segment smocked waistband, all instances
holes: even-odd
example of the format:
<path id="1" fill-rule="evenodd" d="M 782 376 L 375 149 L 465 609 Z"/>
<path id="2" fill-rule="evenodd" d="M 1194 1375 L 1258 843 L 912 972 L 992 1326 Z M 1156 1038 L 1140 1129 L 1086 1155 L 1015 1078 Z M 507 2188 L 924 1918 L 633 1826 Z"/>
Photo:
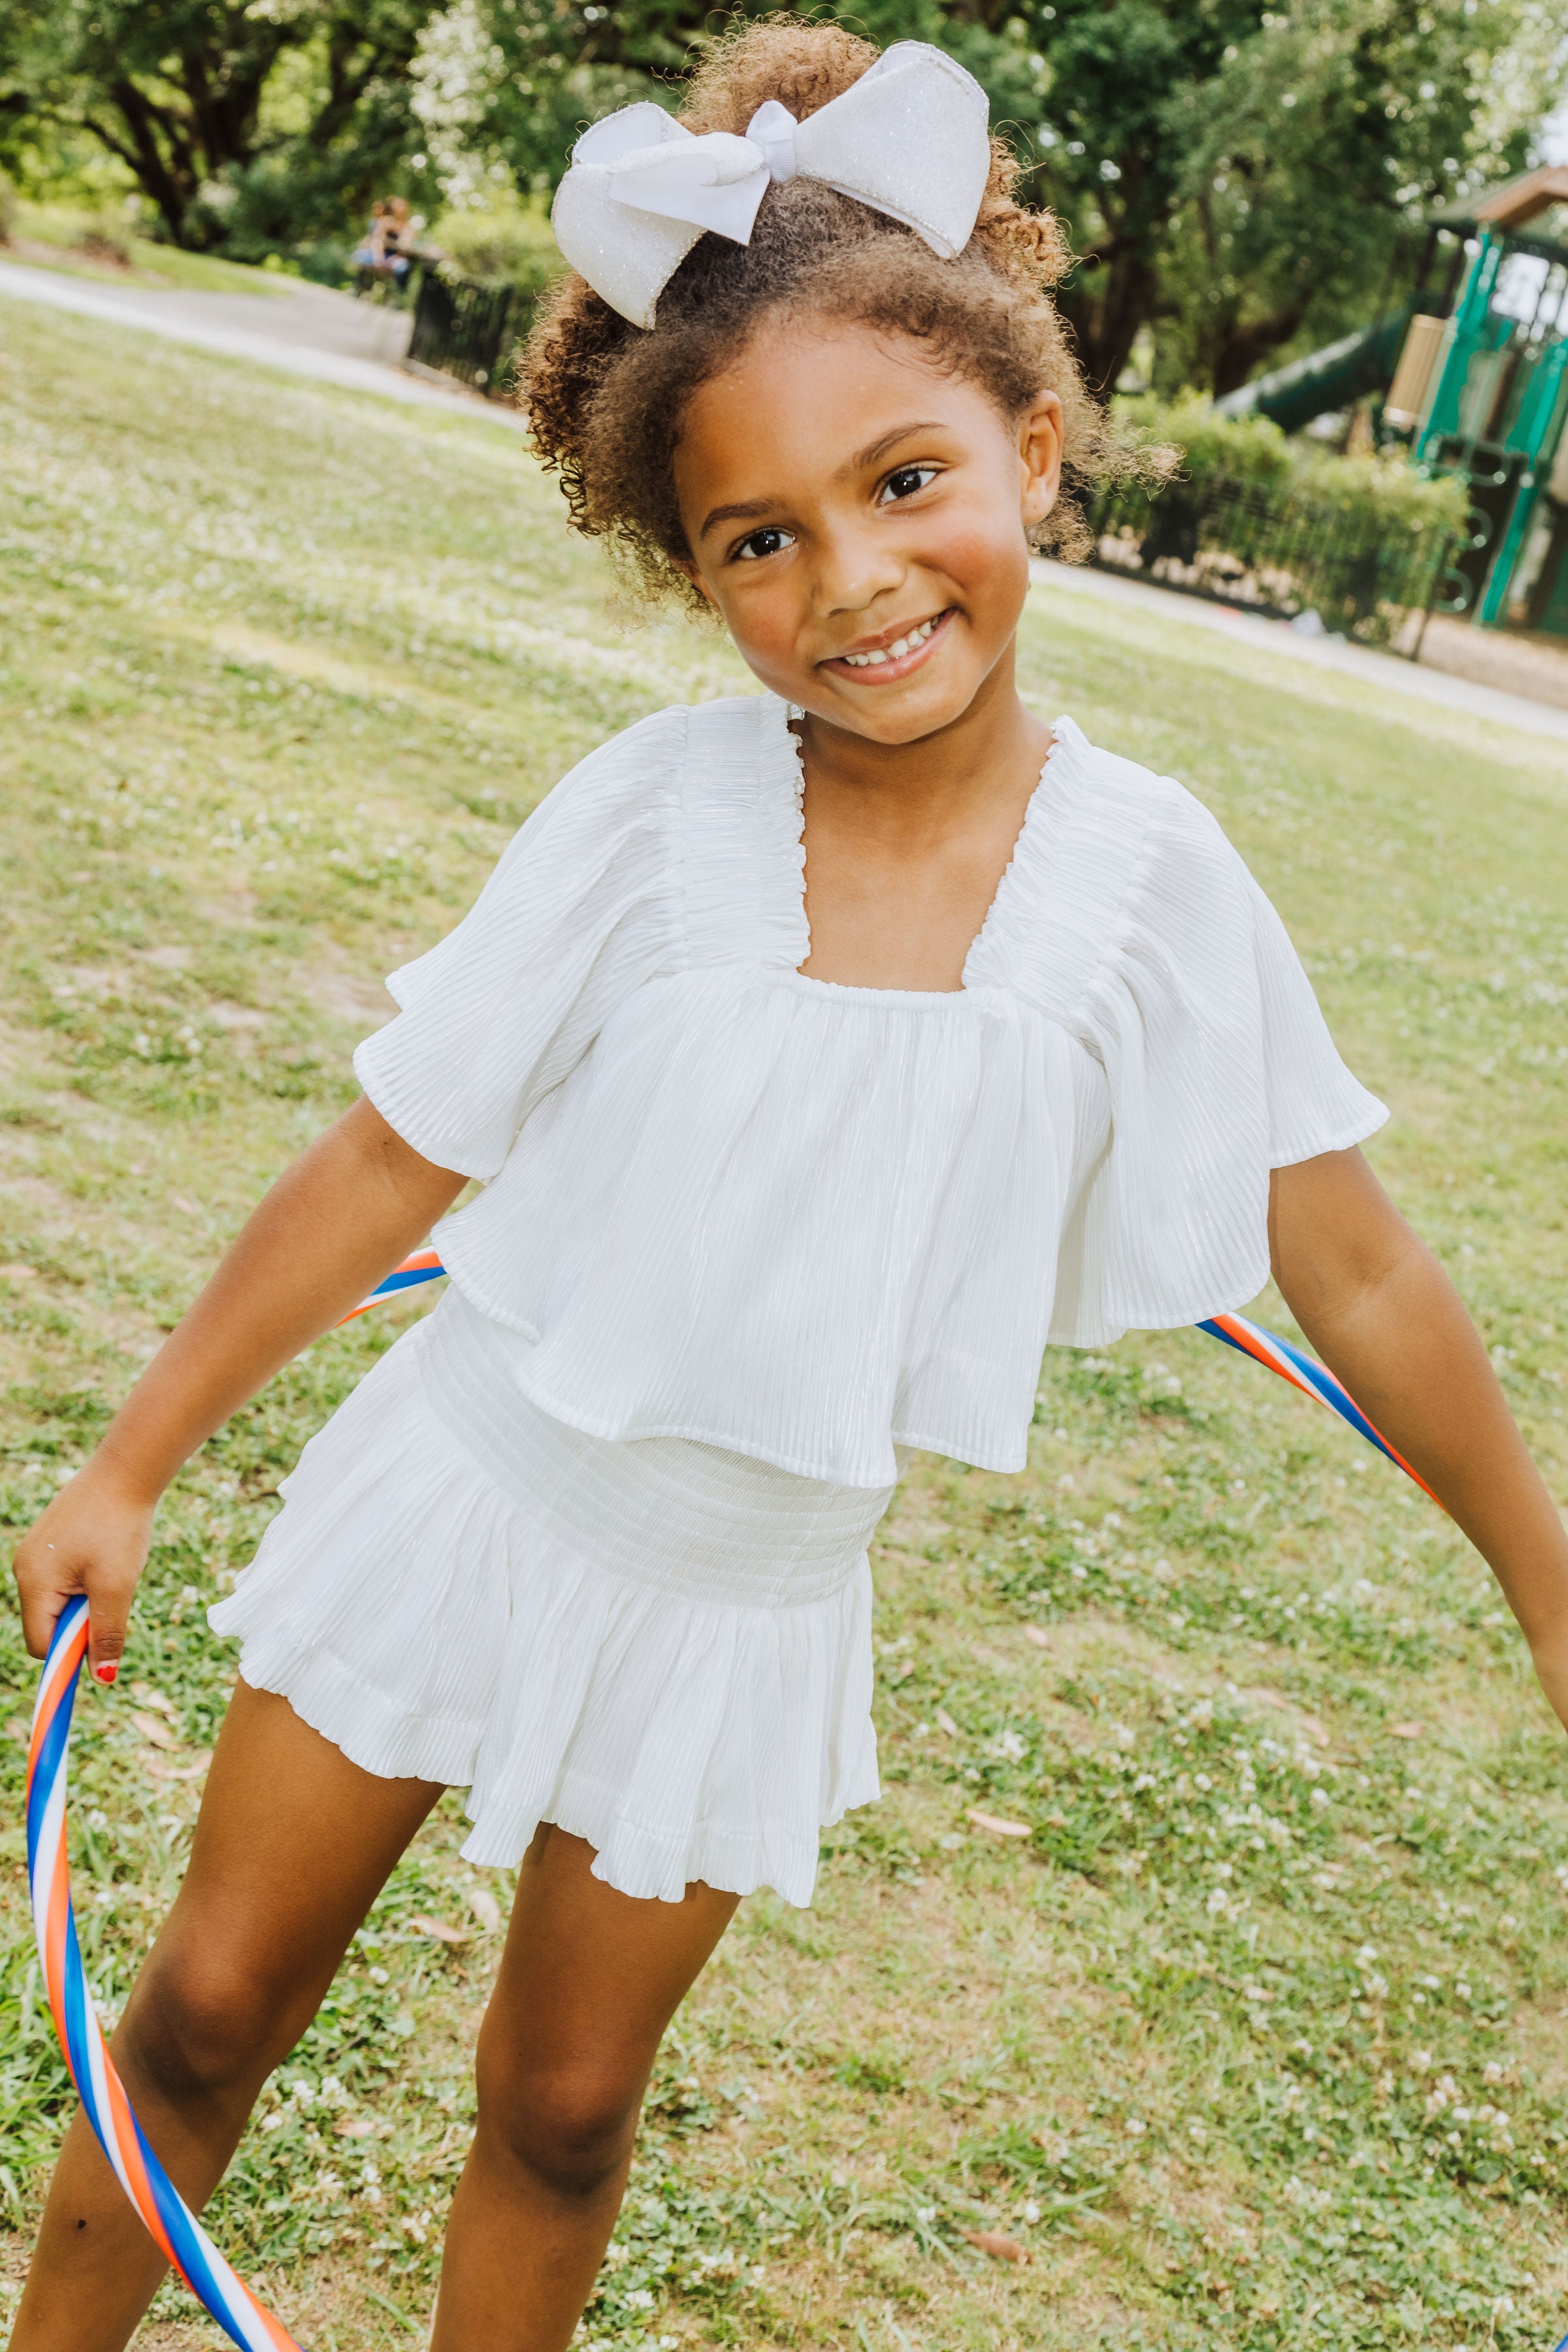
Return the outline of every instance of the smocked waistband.
<path id="1" fill-rule="evenodd" d="M 626 1580 L 667 1593 L 722 1605 L 771 1608 L 804 1605 L 833 1596 L 854 1576 L 894 1490 L 846 1487 L 795 1475 L 750 1456 L 683 1438 L 608 1441 L 579 1432 L 542 1412 L 515 1384 L 514 1360 L 526 1355 L 529 1343 L 482 1316 L 453 1287 L 418 1333 L 420 1370 L 428 1402 L 444 1427 L 539 1528 L 586 1560 Z"/>

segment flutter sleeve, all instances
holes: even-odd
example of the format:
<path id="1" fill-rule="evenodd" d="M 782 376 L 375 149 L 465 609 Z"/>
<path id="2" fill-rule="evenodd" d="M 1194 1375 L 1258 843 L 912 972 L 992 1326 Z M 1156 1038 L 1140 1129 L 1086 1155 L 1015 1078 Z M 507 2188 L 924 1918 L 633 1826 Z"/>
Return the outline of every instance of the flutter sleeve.
<path id="1" fill-rule="evenodd" d="M 678 709 L 641 722 L 592 754 L 558 783 L 513 838 L 470 912 L 436 948 L 392 974 L 385 984 L 401 1009 L 396 1018 L 358 1047 L 353 1068 L 363 1092 L 401 1136 L 431 1162 L 487 1181 L 500 1171 L 529 1112 L 575 1067 L 616 1003 L 679 959 L 681 930 L 672 873 L 686 714 Z"/>
<path id="2" fill-rule="evenodd" d="M 1128 1328 L 1177 1328 L 1244 1305 L 1269 1276 L 1268 1222 L 1270 1170 L 1361 1142 L 1386 1119 L 1386 1108 L 1351 1075 L 1335 1048 L 1307 975 L 1277 913 L 1212 816 L 1177 784 L 1160 782 L 1130 883 L 1079 1004 L 1074 1027 L 1104 1072 L 1110 1100 L 1109 1137 L 1085 1183 L 1063 1244 L 1051 1338 L 1070 1345 L 1102 1345 Z"/>

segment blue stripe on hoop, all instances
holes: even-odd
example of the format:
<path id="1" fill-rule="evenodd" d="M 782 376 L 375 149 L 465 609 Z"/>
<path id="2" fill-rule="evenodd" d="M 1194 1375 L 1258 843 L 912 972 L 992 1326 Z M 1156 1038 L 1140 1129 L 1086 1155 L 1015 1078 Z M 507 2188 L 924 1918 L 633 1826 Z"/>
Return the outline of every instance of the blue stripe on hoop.
<path id="1" fill-rule="evenodd" d="M 1252 1360 L 1251 1351 L 1237 1339 L 1215 1320 L 1205 1320 L 1196 1325 L 1197 1328 L 1239 1352 L 1246 1354 Z"/>
<path id="2" fill-rule="evenodd" d="M 398 1269 L 379 1284 L 371 1295 L 371 1298 L 379 1298 L 444 1276 L 447 1271 L 443 1265 L 437 1265 L 414 1269 Z"/>
<path id="3" fill-rule="evenodd" d="M 30 1872 L 36 1868 L 38 1846 L 52 1788 L 61 1765 L 61 1752 L 68 1737 L 72 1694 L 68 1685 L 41 1740 L 26 1810 L 27 1854 Z"/>
<path id="4" fill-rule="evenodd" d="M 1270 1334 L 1284 1353 L 1323 1401 L 1383 1454 L 1398 1465 L 1395 1454 L 1349 1394 L 1327 1370 L 1288 1341 Z"/>

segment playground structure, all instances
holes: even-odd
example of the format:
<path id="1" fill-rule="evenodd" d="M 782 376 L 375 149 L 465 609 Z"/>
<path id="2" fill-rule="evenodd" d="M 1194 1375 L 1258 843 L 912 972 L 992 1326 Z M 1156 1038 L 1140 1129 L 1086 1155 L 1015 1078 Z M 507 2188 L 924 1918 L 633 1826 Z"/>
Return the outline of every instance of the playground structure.
<path id="1" fill-rule="evenodd" d="M 1323 415 L 1382 395 L 1382 438 L 1406 443 L 1416 464 L 1433 474 L 1460 475 L 1470 493 L 1469 528 L 1441 587 L 1440 607 L 1487 627 L 1513 626 L 1568 638 L 1568 165 L 1539 167 L 1470 202 L 1434 213 L 1410 299 L 1373 324 L 1245 386 L 1218 404 L 1227 415 L 1260 414 L 1293 433 Z"/>

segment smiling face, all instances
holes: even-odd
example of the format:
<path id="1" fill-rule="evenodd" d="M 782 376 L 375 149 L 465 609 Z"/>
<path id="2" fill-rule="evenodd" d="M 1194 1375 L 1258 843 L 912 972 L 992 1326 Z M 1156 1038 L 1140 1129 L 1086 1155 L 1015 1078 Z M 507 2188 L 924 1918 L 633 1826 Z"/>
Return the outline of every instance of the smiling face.
<path id="1" fill-rule="evenodd" d="M 721 614 L 749 667 L 768 688 L 825 723 L 882 744 L 908 744 L 955 723 L 987 690 L 1011 686 L 1011 649 L 1028 581 L 1028 532 L 1057 498 L 1060 454 L 1059 404 L 1047 391 L 1017 420 L 1005 418 L 981 387 L 937 364 L 913 341 L 823 318 L 774 320 L 727 367 L 700 385 L 686 409 L 675 465 L 676 488 L 697 584 Z"/>

